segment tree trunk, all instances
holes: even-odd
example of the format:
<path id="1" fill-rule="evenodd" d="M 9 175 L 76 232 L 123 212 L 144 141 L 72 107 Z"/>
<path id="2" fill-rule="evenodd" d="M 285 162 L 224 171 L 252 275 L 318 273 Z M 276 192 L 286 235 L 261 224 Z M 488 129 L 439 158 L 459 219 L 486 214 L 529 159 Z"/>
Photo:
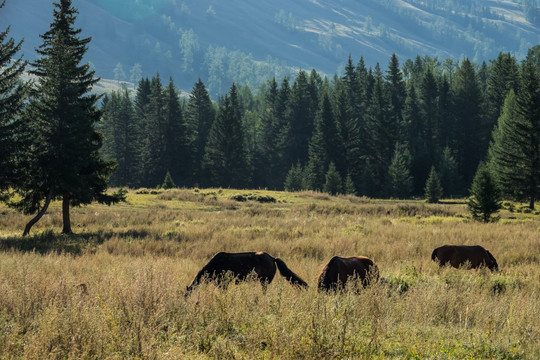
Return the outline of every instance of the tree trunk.
<path id="1" fill-rule="evenodd" d="M 65 234 L 70 234 L 72 233 L 70 220 L 70 197 L 69 193 L 65 192 L 63 196 L 62 208 L 63 218 L 63 228 L 62 233 Z"/>
<path id="2" fill-rule="evenodd" d="M 530 202 L 529 206 L 531 210 L 534 210 L 534 206 L 535 198 L 536 197 L 532 196 L 531 195 Z"/>
<path id="3" fill-rule="evenodd" d="M 45 202 L 43 206 L 36 216 L 29 221 L 25 227 L 23 234 L 23 237 L 28 235 L 31 228 L 34 224 L 38 222 L 45 213 L 47 210 L 50 203 L 52 199 L 53 192 L 51 188 L 46 198 Z"/>

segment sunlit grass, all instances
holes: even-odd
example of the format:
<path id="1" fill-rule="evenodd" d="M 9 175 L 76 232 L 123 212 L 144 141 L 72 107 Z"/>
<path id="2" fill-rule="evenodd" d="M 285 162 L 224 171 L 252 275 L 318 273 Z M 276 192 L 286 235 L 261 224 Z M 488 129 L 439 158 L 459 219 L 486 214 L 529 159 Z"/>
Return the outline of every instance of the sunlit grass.
<path id="1" fill-rule="evenodd" d="M 53 203 L 44 218 L 34 226 L 29 238 L 20 238 L 28 218 L 0 205 L 0 358 L 236 358 L 241 359 L 274 358 L 292 359 L 341 358 L 536 359 L 540 357 L 540 327 L 538 323 L 540 304 L 540 215 L 503 209 L 499 223 L 483 224 L 470 220 L 464 200 L 451 200 L 436 204 L 413 201 L 381 200 L 307 192 L 293 193 L 258 190 L 212 189 L 152 190 L 130 190 L 126 203 L 109 207 L 95 204 L 71 210 L 74 235 L 61 235 L 61 204 Z M 284 260 L 310 287 L 306 292 L 292 287 L 279 274 L 265 292 L 258 283 L 245 283 L 221 289 L 212 284 L 203 285 L 185 299 L 185 288 L 203 265 L 218 251 L 265 251 Z M 322 267 L 334 255 L 364 255 L 374 259 L 384 280 L 359 293 L 325 294 L 316 293 L 316 278 Z M 432 249 L 444 244 L 479 244 L 492 251 L 502 271 L 441 269 L 430 259 Z"/>

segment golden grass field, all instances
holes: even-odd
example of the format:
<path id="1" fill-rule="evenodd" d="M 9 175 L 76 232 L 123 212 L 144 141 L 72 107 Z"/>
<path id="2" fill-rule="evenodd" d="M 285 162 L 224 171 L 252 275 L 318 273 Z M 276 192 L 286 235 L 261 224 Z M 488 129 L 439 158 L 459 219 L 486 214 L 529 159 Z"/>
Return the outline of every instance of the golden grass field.
<path id="1" fill-rule="evenodd" d="M 540 214 L 502 211 L 499 223 L 482 224 L 471 220 L 463 200 L 432 205 L 419 201 L 389 201 L 306 192 L 297 193 L 211 189 L 186 189 L 163 191 L 130 190 L 126 203 L 110 207 L 98 205 L 72 209 L 73 236 L 61 235 L 61 205 L 54 202 L 45 217 L 35 225 L 29 238 L 20 237 L 28 218 L 0 205 L 0 359 L 355 359 L 540 359 Z M 281 259 L 311 286 L 307 291 L 293 287 L 278 273 L 266 292 L 255 281 L 219 288 L 212 284 L 201 285 L 188 298 L 184 297 L 185 288 L 204 264 L 217 252 L 265 251 Z M 359 292 L 328 294 L 316 292 L 316 280 L 321 267 L 333 256 L 366 255 L 375 261 L 384 280 Z M 492 251 L 501 271 L 440 268 L 430 258 L 433 249 L 444 244 L 479 244 Z M 277 202 L 263 203 L 256 199 L 274 198 Z M 249 198 L 255 200 L 237 201 L 232 197 Z"/>

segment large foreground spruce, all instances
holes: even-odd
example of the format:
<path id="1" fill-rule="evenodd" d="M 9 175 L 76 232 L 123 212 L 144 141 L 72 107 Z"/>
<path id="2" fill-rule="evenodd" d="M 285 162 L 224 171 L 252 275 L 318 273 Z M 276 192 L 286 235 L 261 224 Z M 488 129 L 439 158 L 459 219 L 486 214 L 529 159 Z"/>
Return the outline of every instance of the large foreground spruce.
<path id="1" fill-rule="evenodd" d="M 63 224 L 63 233 L 71 233 L 70 218 L 70 206 L 78 206 L 89 203 L 94 200 L 110 204 L 121 200 L 121 195 L 105 195 L 108 179 L 115 166 L 114 162 L 107 162 L 100 159 L 99 150 L 102 145 L 102 138 L 93 126 L 100 120 L 101 114 L 96 106 L 97 96 L 90 94 L 91 87 L 98 81 L 87 64 L 81 64 L 91 38 L 78 38 L 82 30 L 73 28 L 77 12 L 71 5 L 71 0 L 61 0 L 54 4 L 54 19 L 48 31 L 41 36 L 43 43 L 37 50 L 39 57 L 33 64 L 31 72 L 37 79 L 28 107 L 26 116 L 30 143 L 20 166 L 25 173 L 17 187 L 21 200 L 14 206 L 26 214 L 38 214 L 25 226 L 24 235 L 28 234 L 31 228 L 44 214 L 52 200 L 62 200 Z"/>

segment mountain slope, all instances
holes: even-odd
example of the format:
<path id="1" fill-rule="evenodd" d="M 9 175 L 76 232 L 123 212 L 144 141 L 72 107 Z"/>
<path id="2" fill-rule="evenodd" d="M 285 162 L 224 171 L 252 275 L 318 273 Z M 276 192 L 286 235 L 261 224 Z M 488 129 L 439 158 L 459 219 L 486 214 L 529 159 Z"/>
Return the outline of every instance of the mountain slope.
<path id="1" fill-rule="evenodd" d="M 433 0 L 428 2 L 416 0 L 260 0 L 256 1 L 238 0 L 221 1 L 209 0 L 74 0 L 74 6 L 79 9 L 78 26 L 83 29 L 83 36 L 93 36 L 88 56 L 99 76 L 128 81 L 133 64 L 141 64 L 142 74 L 151 76 L 159 71 L 163 77 L 173 76 L 180 87 L 187 88 L 199 77 L 208 83 L 213 95 L 224 93 L 232 81 L 256 84 L 273 75 L 280 77 L 291 72 L 291 68 L 315 69 L 330 74 L 340 71 L 349 54 L 356 60 L 363 56 L 368 66 L 374 66 L 377 61 L 384 67 L 392 53 L 396 53 L 401 61 L 418 55 L 459 58 L 466 56 L 478 62 L 495 58 L 500 51 L 511 52 L 522 58 L 529 48 L 539 43 L 540 28 L 529 21 L 536 21 L 535 12 L 524 10 L 515 2 L 499 0 Z M 32 60 L 35 55 L 33 49 L 40 44 L 39 34 L 47 30 L 52 14 L 52 3 L 41 0 L 7 0 L 6 6 L 0 12 L 1 24 L 12 24 L 11 36 L 25 39 L 24 48 L 25 57 Z M 134 79 L 140 74 L 133 68 Z"/>

